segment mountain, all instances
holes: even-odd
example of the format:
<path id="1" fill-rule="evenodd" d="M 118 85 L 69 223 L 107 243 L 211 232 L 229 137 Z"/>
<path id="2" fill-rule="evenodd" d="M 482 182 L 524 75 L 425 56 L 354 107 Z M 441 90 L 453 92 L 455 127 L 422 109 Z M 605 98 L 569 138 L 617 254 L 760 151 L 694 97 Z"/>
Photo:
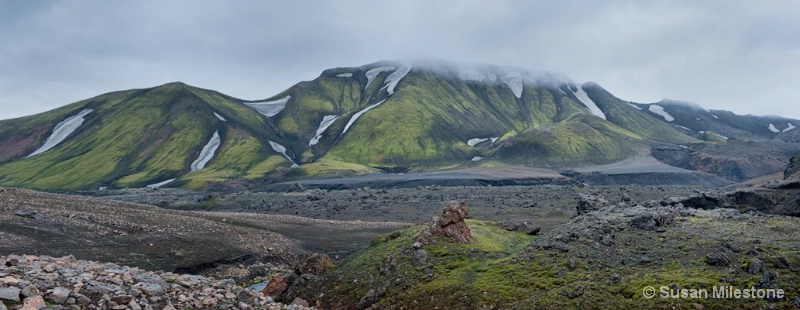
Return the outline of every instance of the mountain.
<path id="1" fill-rule="evenodd" d="M 578 84 L 559 76 L 511 67 L 457 64 L 438 61 L 416 62 L 382 62 L 362 66 L 328 69 L 312 81 L 301 82 L 266 100 L 248 101 L 174 82 L 153 88 L 108 93 L 33 116 L 0 121 L 0 185 L 52 190 L 79 190 L 106 187 L 177 186 L 196 189 L 224 186 L 239 187 L 280 180 L 393 172 L 408 172 L 509 164 L 553 168 L 562 168 L 615 162 L 654 148 L 703 148 L 739 141 L 773 143 L 775 138 L 793 142 L 793 125 L 800 125 L 800 121 L 765 117 L 740 116 L 724 111 L 708 111 L 686 104 L 667 102 L 644 104 L 622 101 L 595 83 Z M 787 155 L 800 148 L 786 147 Z"/>

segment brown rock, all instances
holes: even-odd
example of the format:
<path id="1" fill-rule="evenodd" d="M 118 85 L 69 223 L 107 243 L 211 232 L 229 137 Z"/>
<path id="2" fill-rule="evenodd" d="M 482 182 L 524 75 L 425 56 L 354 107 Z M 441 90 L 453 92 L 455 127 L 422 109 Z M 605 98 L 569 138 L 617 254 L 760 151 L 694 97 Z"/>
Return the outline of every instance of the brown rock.
<path id="1" fill-rule="evenodd" d="M 285 292 L 289 285 L 286 283 L 281 275 L 277 275 L 270 280 L 262 291 L 263 294 L 272 298 L 275 299 L 280 296 Z"/>
<path id="2" fill-rule="evenodd" d="M 22 309 L 20 310 L 38 310 L 43 308 L 47 306 L 44 300 L 41 296 L 33 296 L 31 297 L 25 298 Z"/>
<path id="3" fill-rule="evenodd" d="M 469 210 L 467 204 L 462 201 L 452 201 L 447 203 L 440 217 L 434 217 L 433 221 L 430 226 L 419 235 L 415 240 L 423 244 L 430 244 L 433 240 L 433 236 L 437 236 L 451 239 L 456 242 L 461 243 L 473 243 L 475 240 L 464 220 L 468 217 Z"/>
<path id="4" fill-rule="evenodd" d="M 309 307 L 309 303 L 305 300 L 298 297 L 293 300 L 292 305 L 297 305 L 305 307 Z"/>
<path id="5" fill-rule="evenodd" d="M 320 275 L 326 270 L 334 266 L 333 262 L 327 254 L 314 253 L 306 258 L 303 262 L 298 268 L 299 274 L 306 274 L 308 273 L 316 275 Z"/>

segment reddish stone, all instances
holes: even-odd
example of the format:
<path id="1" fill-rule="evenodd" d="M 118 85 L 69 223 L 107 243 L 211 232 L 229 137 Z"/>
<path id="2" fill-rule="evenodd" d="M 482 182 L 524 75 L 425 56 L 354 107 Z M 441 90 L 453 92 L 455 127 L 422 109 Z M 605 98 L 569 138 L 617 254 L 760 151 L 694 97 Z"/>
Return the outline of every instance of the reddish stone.
<path id="1" fill-rule="evenodd" d="M 262 291 L 263 294 L 272 298 L 273 300 L 280 296 L 285 292 L 288 287 L 288 285 L 280 275 L 277 275 L 269 281 L 265 287 Z"/>

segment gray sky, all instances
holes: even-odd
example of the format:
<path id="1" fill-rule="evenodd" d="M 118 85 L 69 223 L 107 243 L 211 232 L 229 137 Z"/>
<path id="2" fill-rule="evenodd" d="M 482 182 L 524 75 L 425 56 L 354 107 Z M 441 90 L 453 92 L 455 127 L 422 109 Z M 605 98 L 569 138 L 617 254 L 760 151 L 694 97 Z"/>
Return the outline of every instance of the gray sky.
<path id="1" fill-rule="evenodd" d="M 667 98 L 695 102 L 707 108 L 730 110 L 740 114 L 777 115 L 800 119 L 800 17 L 800 1 L 563 1 L 111 1 L 28 1 L 0 0 L 0 120 L 38 113 L 110 91 L 150 87 L 177 80 L 249 100 L 268 98 L 300 81 L 314 79 L 322 70 L 334 67 L 357 66 L 377 61 L 423 57 L 462 62 L 508 65 L 563 74 L 578 82 L 595 81 L 621 99 L 647 103 Z"/>

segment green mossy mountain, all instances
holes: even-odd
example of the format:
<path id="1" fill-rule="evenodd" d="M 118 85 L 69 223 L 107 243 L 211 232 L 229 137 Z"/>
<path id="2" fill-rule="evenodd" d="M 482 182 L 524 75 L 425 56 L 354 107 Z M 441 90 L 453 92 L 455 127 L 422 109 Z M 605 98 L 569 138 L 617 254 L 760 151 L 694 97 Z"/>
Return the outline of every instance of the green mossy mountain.
<path id="1" fill-rule="evenodd" d="M 101 187 L 140 187 L 174 179 L 169 185 L 197 189 L 228 185 L 245 186 L 278 180 L 365 174 L 387 171 L 419 171 L 460 168 L 477 164 L 472 159 L 544 167 L 560 167 L 608 163 L 626 158 L 653 142 L 672 144 L 700 143 L 702 136 L 683 130 L 635 104 L 618 99 L 594 83 L 577 84 L 560 77 L 513 68 L 487 65 L 464 65 L 441 62 L 380 62 L 358 67 L 329 69 L 312 81 L 302 82 L 266 100 L 247 101 L 176 82 L 148 89 L 138 89 L 108 93 L 33 116 L 0 121 L 0 185 L 59 191 L 94 189 Z M 45 144 L 58 124 L 72 119 L 85 112 L 84 122 L 55 147 L 35 156 L 28 156 Z M 203 169 L 192 172 L 190 167 L 216 132 L 221 143 Z M 590 105 L 596 105 L 605 115 L 590 112 Z"/>

